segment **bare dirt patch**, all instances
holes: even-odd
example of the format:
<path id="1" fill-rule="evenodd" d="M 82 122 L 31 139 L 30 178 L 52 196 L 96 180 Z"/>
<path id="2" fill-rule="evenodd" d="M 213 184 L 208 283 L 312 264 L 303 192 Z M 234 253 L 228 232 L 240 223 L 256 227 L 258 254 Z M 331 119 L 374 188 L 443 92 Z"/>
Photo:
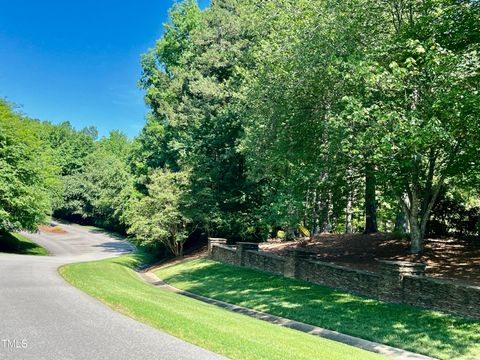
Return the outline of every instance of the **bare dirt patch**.
<path id="1" fill-rule="evenodd" d="M 48 233 L 57 234 L 67 234 L 68 232 L 60 227 L 61 226 L 42 225 L 39 225 L 38 228 L 39 231 Z"/>
<path id="2" fill-rule="evenodd" d="M 314 252 L 318 260 L 373 271 L 379 271 L 380 265 L 375 259 L 415 261 L 423 261 L 427 266 L 427 276 L 458 280 L 464 283 L 480 286 L 480 242 L 476 241 L 451 238 L 445 239 L 427 239 L 424 253 L 420 255 L 413 255 L 409 253 L 410 242 L 406 240 L 397 240 L 390 234 L 380 233 L 372 235 L 354 234 L 349 235 L 331 234 L 322 234 L 313 240 L 295 241 L 287 242 L 273 239 L 260 245 L 260 250 L 281 255 L 288 249 L 299 248 L 305 248 Z"/>

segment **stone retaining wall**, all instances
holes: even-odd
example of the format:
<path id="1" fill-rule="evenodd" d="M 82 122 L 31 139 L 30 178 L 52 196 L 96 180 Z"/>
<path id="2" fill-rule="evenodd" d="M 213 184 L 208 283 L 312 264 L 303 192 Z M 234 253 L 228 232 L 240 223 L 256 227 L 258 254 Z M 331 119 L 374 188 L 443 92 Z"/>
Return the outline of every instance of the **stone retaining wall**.
<path id="1" fill-rule="evenodd" d="M 290 250 L 284 257 L 258 251 L 258 244 L 241 242 L 233 246 L 227 246 L 225 239 L 209 239 L 209 257 L 213 260 L 233 265 L 246 267 L 327 286 L 333 288 L 383 300 L 450 312 L 469 317 L 480 319 L 480 287 L 464 285 L 451 281 L 436 279 L 425 276 L 425 265 L 421 263 L 414 263 L 398 261 L 381 261 L 381 271 L 377 273 L 337 265 L 313 259 L 314 254 L 301 249 Z"/>

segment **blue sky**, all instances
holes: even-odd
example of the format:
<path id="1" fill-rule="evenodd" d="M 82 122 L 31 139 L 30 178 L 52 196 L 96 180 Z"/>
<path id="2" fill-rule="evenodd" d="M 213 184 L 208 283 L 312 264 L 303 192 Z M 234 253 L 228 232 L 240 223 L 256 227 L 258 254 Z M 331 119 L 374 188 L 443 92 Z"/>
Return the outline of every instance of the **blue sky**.
<path id="1" fill-rule="evenodd" d="M 4 97 L 20 106 L 22 111 L 32 117 L 57 123 L 68 120 L 77 128 L 94 125 L 98 128 L 100 135 L 106 135 L 110 130 L 120 129 L 132 138 L 141 130 L 147 110 L 143 102 L 143 94 L 136 84 L 140 76 L 140 55 L 152 47 L 162 32 L 162 25 L 167 19 L 172 0 L 147 0 L 125 1 L 102 0 L 64 1 L 12 1 L 2 0 L 0 15 L 0 97 Z M 202 9 L 209 4 L 209 0 L 199 0 Z"/>

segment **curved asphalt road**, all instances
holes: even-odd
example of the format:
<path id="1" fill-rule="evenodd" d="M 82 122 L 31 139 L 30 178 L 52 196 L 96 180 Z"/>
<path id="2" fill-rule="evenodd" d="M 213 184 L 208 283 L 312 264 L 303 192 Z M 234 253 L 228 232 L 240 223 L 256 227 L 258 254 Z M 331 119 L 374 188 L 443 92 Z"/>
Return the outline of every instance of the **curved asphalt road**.
<path id="1" fill-rule="evenodd" d="M 39 359 L 54 360 L 83 359 L 87 360 L 114 359 L 134 360 L 139 359 L 225 359 L 218 355 L 197 347 L 117 313 L 101 303 L 68 284 L 57 272 L 58 267 L 67 263 L 100 259 L 119 255 L 132 251 L 131 246 L 127 243 L 104 234 L 95 233 L 84 228 L 61 224 L 68 234 L 23 234 L 49 250 L 52 256 L 32 256 L 0 254 L 0 359 Z"/>

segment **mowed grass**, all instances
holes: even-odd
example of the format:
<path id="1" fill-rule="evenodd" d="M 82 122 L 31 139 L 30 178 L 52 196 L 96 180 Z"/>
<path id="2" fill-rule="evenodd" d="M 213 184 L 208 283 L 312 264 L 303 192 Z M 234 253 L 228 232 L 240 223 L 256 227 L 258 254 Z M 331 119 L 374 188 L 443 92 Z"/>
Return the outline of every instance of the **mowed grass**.
<path id="1" fill-rule="evenodd" d="M 348 346 L 295 331 L 237 314 L 179 295 L 168 292 L 143 282 L 132 268 L 139 265 L 146 259 L 141 255 L 127 255 L 122 257 L 94 262 L 73 264 L 62 267 L 59 272 L 68 282 L 103 302 L 115 310 L 191 343 L 233 359 L 303 359 L 307 360 L 318 359 L 383 359 L 379 355 Z"/>
<path id="2" fill-rule="evenodd" d="M 480 322 L 438 312 L 406 306 L 387 303 L 333 290 L 325 287 L 244 268 L 231 266 L 204 259 L 196 259 L 161 269 L 155 274 L 173 286 L 194 293 L 329 329 L 377 342 L 443 359 L 480 359 Z"/>
<path id="3" fill-rule="evenodd" d="M 11 233 L 0 233 L 0 252 L 20 254 L 29 255 L 47 255 L 48 251 L 44 248 L 33 242 L 27 238 L 19 234 Z"/>

